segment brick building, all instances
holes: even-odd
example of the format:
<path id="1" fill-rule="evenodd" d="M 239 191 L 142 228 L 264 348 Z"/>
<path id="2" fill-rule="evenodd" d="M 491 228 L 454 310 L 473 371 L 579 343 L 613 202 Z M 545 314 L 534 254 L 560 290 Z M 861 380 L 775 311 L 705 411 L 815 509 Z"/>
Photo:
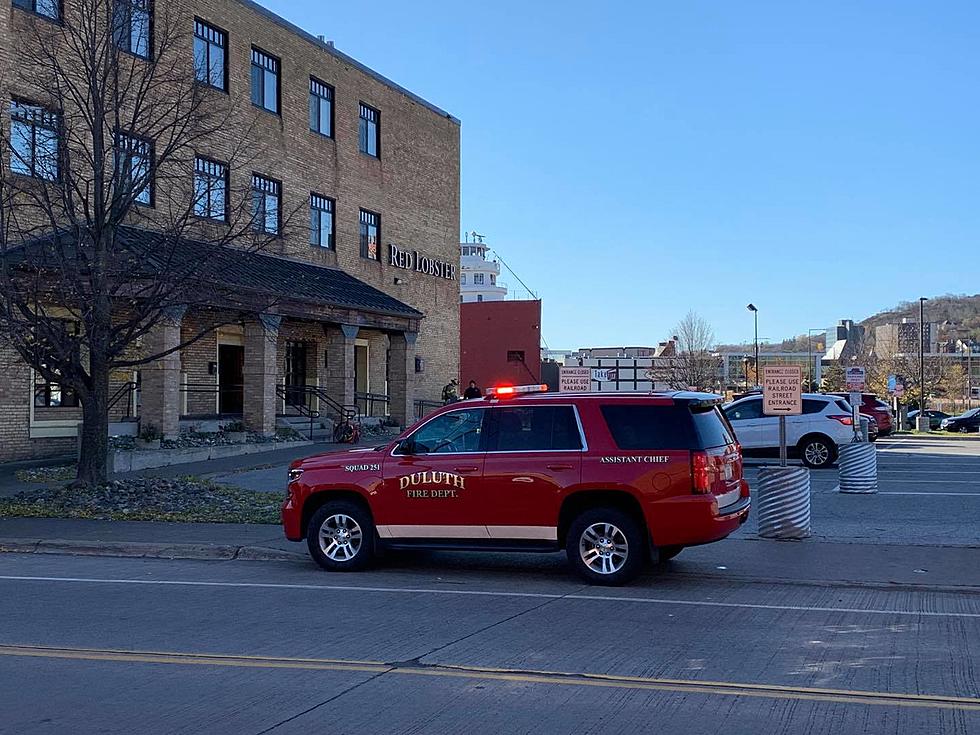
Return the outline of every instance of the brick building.
<path id="1" fill-rule="evenodd" d="M 328 415 L 337 407 L 359 405 L 362 412 L 391 416 L 403 424 L 413 419 L 418 401 L 438 399 L 443 385 L 459 373 L 459 122 L 456 118 L 249 0 L 180 0 L 168 5 L 130 1 L 126 23 L 152 29 L 154 8 L 176 15 L 187 34 L 182 40 L 188 64 L 211 94 L 242 100 L 262 147 L 246 171 L 222 166 L 224 140 L 202 145 L 188 177 L 196 197 L 200 181 L 222 181 L 221 197 L 231 197 L 237 186 L 265 193 L 263 213 L 279 219 L 288 210 L 299 211 L 301 223 L 280 237 L 273 250 L 245 255 L 229 277 L 242 289 L 275 289 L 281 297 L 273 313 L 248 314 L 171 356 L 133 372 L 114 375 L 110 392 L 122 397 L 112 409 L 114 419 L 130 418 L 158 426 L 169 436 L 191 421 L 242 418 L 253 431 L 272 433 L 280 416 L 302 410 Z M 69 393 L 39 377 L 0 342 L 0 461 L 59 454 L 74 445 L 81 412 Z M 0 62 L 6 70 L 17 64 L 17 38 L 33 24 L 45 24 L 61 13 L 71 23 L 72 1 L 15 0 L 0 12 Z M 176 313 L 146 338 L 150 349 L 174 345 L 194 329 L 196 313 Z M 5 127 L 24 101 L 44 104 L 44 91 L 21 87 L 12 75 L 0 79 Z M 139 225 L 126 236 L 152 242 L 153 233 Z M 150 206 L 159 208 L 173 192 L 161 186 Z M 143 52 L 135 39 L 132 54 Z"/>
<path id="2" fill-rule="evenodd" d="M 465 389 L 467 383 L 473 379 L 481 388 L 502 384 L 529 384 L 541 382 L 541 302 L 536 300 L 503 300 L 460 303 L 461 387 Z"/>

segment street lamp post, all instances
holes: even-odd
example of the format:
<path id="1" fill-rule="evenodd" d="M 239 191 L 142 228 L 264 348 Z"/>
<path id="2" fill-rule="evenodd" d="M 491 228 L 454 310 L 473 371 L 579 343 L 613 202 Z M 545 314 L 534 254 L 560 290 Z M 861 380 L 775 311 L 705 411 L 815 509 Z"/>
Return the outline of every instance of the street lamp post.
<path id="1" fill-rule="evenodd" d="M 759 348 L 758 325 L 758 309 L 754 304 L 749 303 L 746 308 L 754 314 L 754 342 L 755 360 L 756 382 L 758 385 L 759 375 Z"/>
<path id="2" fill-rule="evenodd" d="M 929 420 L 925 413 L 926 407 L 926 391 L 924 375 L 925 335 L 924 308 L 924 304 L 928 299 L 925 297 L 919 297 L 919 383 L 920 391 L 919 412 L 916 419 L 917 430 L 922 431 L 930 431 Z"/>
<path id="3" fill-rule="evenodd" d="M 819 333 L 825 331 L 821 329 L 808 329 L 807 335 L 808 349 L 808 372 L 809 376 L 808 380 L 807 391 L 809 392 L 813 390 L 814 374 L 814 361 L 812 351 L 811 335 L 815 332 Z"/>

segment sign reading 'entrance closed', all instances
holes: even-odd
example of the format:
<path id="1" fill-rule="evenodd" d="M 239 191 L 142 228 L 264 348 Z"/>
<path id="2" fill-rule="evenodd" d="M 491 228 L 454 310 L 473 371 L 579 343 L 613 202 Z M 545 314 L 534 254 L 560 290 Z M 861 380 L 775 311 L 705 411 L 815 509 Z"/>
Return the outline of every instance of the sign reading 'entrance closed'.
<path id="1" fill-rule="evenodd" d="M 802 365 L 763 366 L 763 414 L 768 415 L 800 415 L 802 411 Z"/>

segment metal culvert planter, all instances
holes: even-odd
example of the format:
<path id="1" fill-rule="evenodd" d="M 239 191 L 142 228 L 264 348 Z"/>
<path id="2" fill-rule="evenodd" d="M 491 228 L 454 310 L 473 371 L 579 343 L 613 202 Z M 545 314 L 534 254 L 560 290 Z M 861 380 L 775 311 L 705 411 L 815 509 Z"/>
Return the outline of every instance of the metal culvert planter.
<path id="1" fill-rule="evenodd" d="M 754 494 L 758 521 L 758 532 L 760 537 L 774 539 L 802 539 L 811 536 L 810 489 L 810 470 L 804 467 L 765 466 L 760 468 L 758 488 Z"/>
<path id="2" fill-rule="evenodd" d="M 869 494 L 878 492 L 877 463 L 876 445 L 868 442 L 855 442 L 840 446 L 838 459 L 840 484 L 839 484 L 840 493 Z"/>

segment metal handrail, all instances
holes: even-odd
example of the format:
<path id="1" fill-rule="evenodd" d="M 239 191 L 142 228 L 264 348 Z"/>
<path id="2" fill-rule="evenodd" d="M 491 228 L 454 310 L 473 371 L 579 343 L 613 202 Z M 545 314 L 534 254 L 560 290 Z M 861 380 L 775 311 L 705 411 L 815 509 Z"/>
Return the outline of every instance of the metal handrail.
<path id="1" fill-rule="evenodd" d="M 390 398 L 387 394 L 383 394 L 368 392 L 355 392 L 355 400 L 359 406 L 362 401 L 365 406 L 365 413 L 369 416 L 374 416 L 374 407 L 375 403 L 381 403 L 385 408 L 387 414 L 387 409 L 390 404 Z"/>
<path id="2" fill-rule="evenodd" d="M 314 425 L 315 419 L 320 418 L 320 413 L 312 409 L 305 401 L 307 393 L 302 387 L 276 385 L 276 394 L 287 406 L 294 409 L 302 416 L 309 418 L 309 440 L 313 440 Z M 304 403 L 297 403 L 292 399 L 297 393 L 302 393 L 304 396 Z"/>
<path id="3" fill-rule="evenodd" d="M 416 418 L 419 419 L 423 418 L 429 412 L 445 405 L 443 402 L 421 399 L 415 400 L 415 408 Z"/>
<path id="4" fill-rule="evenodd" d="M 131 398 L 133 393 L 139 387 L 135 381 L 128 381 L 121 385 L 109 400 L 107 412 L 109 412 L 121 401 L 123 397 L 127 397 L 127 416 L 130 416 L 129 409 L 131 405 Z"/>

